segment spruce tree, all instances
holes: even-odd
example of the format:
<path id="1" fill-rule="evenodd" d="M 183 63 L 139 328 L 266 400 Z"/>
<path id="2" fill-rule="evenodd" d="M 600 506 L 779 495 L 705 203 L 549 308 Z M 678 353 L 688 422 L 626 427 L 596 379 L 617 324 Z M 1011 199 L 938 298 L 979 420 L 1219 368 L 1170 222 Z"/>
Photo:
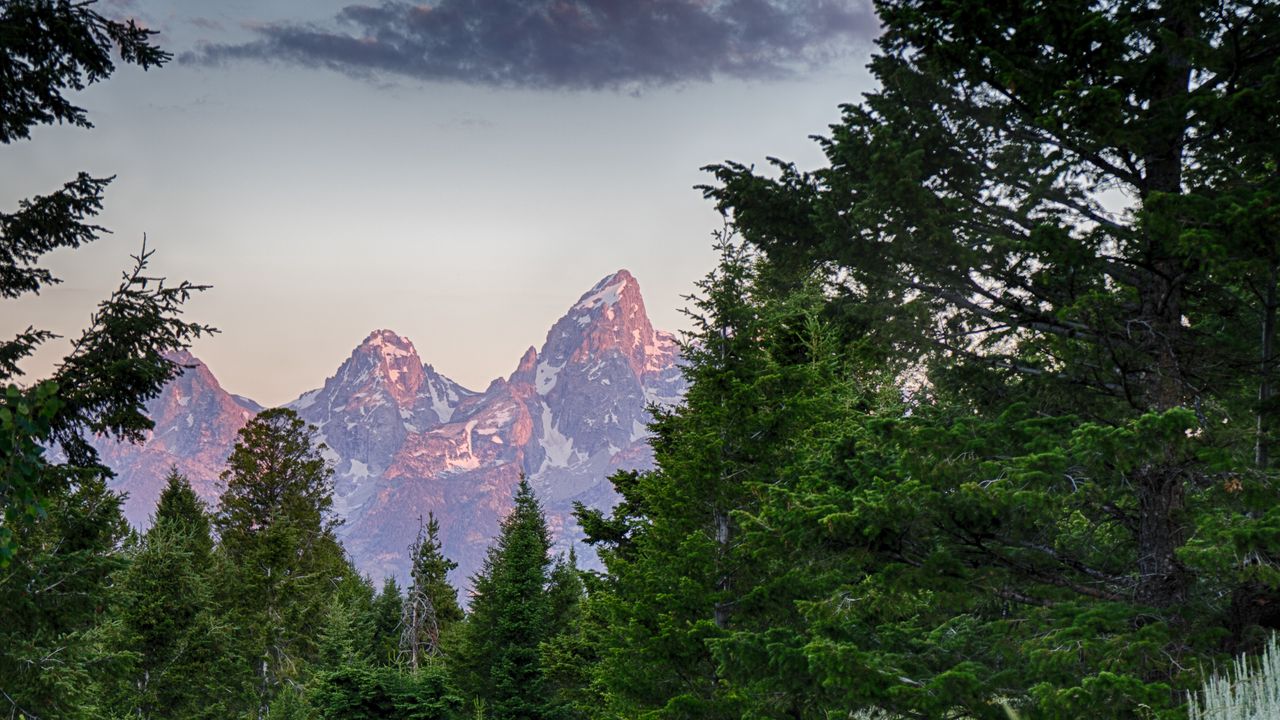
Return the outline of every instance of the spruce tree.
<path id="1" fill-rule="evenodd" d="M 189 539 L 192 544 L 191 550 L 197 559 L 210 557 L 213 548 L 212 523 L 207 507 L 192 488 L 187 478 L 179 473 L 176 467 L 172 467 L 166 478 L 166 485 L 159 498 L 152 522 L 152 528 L 165 527 Z"/>
<path id="2" fill-rule="evenodd" d="M 745 599 L 758 580 L 755 566 L 740 551 L 739 515 L 755 507 L 749 480 L 774 477 L 771 454 L 785 449 L 770 442 L 776 432 L 781 398 L 771 397 L 777 365 L 759 341 L 766 329 L 757 296 L 753 255 L 724 235 L 718 239 L 722 263 L 704 281 L 692 315 L 696 331 L 684 344 L 685 374 L 690 384 L 682 407 L 657 410 L 653 424 L 656 471 L 618 474 L 613 481 L 623 499 L 607 519 L 602 512 L 580 508 L 579 515 L 590 542 L 598 545 L 610 576 L 600 600 L 611 625 L 599 669 L 617 707 L 611 710 L 626 717 L 652 711 L 708 717 L 739 717 L 740 709 L 709 648 L 738 626 Z"/>
<path id="3" fill-rule="evenodd" d="M 402 632 L 400 645 L 402 658 L 416 671 L 428 657 L 442 654 L 442 640 L 463 617 L 463 613 L 457 601 L 455 589 L 449 584 L 448 573 L 457 567 L 456 563 L 444 556 L 439 534 L 439 525 L 433 514 L 429 513 L 427 523 L 420 525 L 418 536 L 410 551 L 412 562 L 410 571 L 412 583 L 406 596 L 400 625 Z"/>
<path id="4" fill-rule="evenodd" d="M 210 524 L 202 505 L 183 476 L 174 471 L 169 476 L 153 524 L 130 555 L 130 566 L 119 576 L 115 601 L 123 649 L 133 655 L 123 690 L 113 704 L 123 713 L 136 718 L 165 718 L 169 717 L 212 718 L 225 716 L 225 663 L 231 640 L 214 607 L 211 572 L 213 562 Z"/>
<path id="5" fill-rule="evenodd" d="M 243 427 L 222 477 L 227 485 L 215 518 L 224 562 L 220 588 L 227 617 L 238 628 L 242 666 L 252 674 L 251 687 L 247 688 L 248 710 L 261 717 L 285 682 L 304 681 L 317 658 L 320 629 L 335 584 L 350 572 L 333 532 L 331 470 L 312 441 L 312 431 L 293 411 L 281 408 L 264 411 Z"/>
<path id="6" fill-rule="evenodd" d="M 590 717 L 598 709 L 589 687 L 592 682 L 590 671 L 598 660 L 597 647 L 591 647 L 598 635 L 597 618 L 585 619 L 585 588 L 581 572 L 577 566 L 576 552 L 572 547 L 568 554 L 558 556 L 550 572 L 548 582 L 549 634 L 540 647 L 540 662 L 545 683 L 544 687 L 553 702 L 555 716 L 566 719 Z"/>
<path id="7" fill-rule="evenodd" d="M 474 577 L 471 608 L 453 664 L 459 683 L 470 696 L 485 703 L 488 717 L 498 720 L 536 720 L 553 716 L 555 704 L 547 691 L 540 659 L 540 644 L 551 636 L 550 600 L 547 592 L 550 542 L 542 509 L 527 480 L 522 475 L 515 495 L 514 508 L 502 523 L 499 537 L 490 548 L 480 572 Z"/>
<path id="8" fill-rule="evenodd" d="M 85 435 L 93 433 L 140 442 L 152 424 L 142 406 L 182 369 L 164 355 L 183 348 L 212 328 L 180 320 L 183 303 L 203 287 L 184 283 L 169 285 L 145 272 L 150 254 L 144 245 L 117 290 L 102 303 L 50 379 L 22 384 L 19 363 L 56 334 L 32 327 L 0 343 L 0 512 L 0 566 L 8 565 L 15 551 L 14 540 L 24 519 L 42 515 L 46 498 L 62 492 L 74 494 L 75 473 L 51 471 L 44 449 L 60 445 L 63 466 L 106 472 Z M 150 42 L 155 32 L 139 26 L 134 20 L 118 21 L 98 13 L 94 1 L 14 0 L 0 5 L 0 76 L 0 145 L 29 140 L 32 127 L 56 123 L 92 128 L 85 110 L 67 96 L 110 77 L 116 69 L 115 58 L 146 69 L 164 64 L 171 56 Z M 20 201 L 15 212 L 0 212 L 0 299 L 11 300 L 61 282 L 40 260 L 57 249 L 73 249 L 96 240 L 106 229 L 91 222 L 101 209 L 104 191 L 112 179 L 81 173 L 52 192 Z"/>
<path id="9" fill-rule="evenodd" d="M 460 717 L 461 699 L 454 693 L 444 668 L 435 664 L 426 666 L 415 672 L 406 672 L 394 667 L 373 667 L 356 664 L 318 674 L 308 687 L 307 704 L 314 714 L 305 714 L 300 717 L 314 717 L 320 720 L 447 720 Z"/>
<path id="10" fill-rule="evenodd" d="M 330 670 L 349 665 L 371 666 L 384 658 L 379 658 L 376 628 L 375 592 L 371 583 L 350 567 L 347 572 L 337 580 L 329 597 L 322 626 L 319 631 L 317 667 Z"/>
<path id="11" fill-rule="evenodd" d="M 571 548 L 567 555 L 561 554 L 554 563 L 549 575 L 548 585 L 549 607 L 549 620 L 552 634 L 557 635 L 572 631 L 580 618 L 585 590 L 577 564 L 576 550 Z"/>
<path id="12" fill-rule="evenodd" d="M 42 496 L 43 514 L 11 526 L 20 555 L 0 574 L 0 702 L 4 715 L 19 718 L 91 718 L 104 711 L 103 687 L 129 675 L 129 659 L 116 642 L 111 623 L 112 581 L 128 562 L 121 549 L 129 531 L 120 509 L 120 499 L 95 472 L 81 472 L 72 479 L 63 478 L 58 491 Z"/>
<path id="13" fill-rule="evenodd" d="M 117 496 L 105 486 L 110 475 L 88 440 L 94 434 L 140 442 L 152 425 L 143 408 L 181 368 L 164 356 L 212 329 L 180 319 L 182 306 L 199 287 L 184 282 L 174 286 L 146 273 L 150 254 L 145 245 L 115 291 L 97 310 L 50 378 L 22 383 L 19 364 L 55 334 L 32 327 L 0 342 L 0 609 L 0 713 L 11 716 L 74 718 L 95 712 L 101 695 L 88 679 L 117 671 L 117 658 L 104 643 L 110 580 L 125 559 L 117 552 L 125 529 Z M 16 0 L 0 6 L 0 145 L 29 139 L 32 127 L 56 123 L 91 127 L 86 111 L 67 97 L 114 74 L 116 59 L 147 69 L 161 65 L 171 57 L 150 42 L 155 31 L 99 14 L 94 2 Z M 106 230 L 93 223 L 111 179 L 81 173 L 55 190 L 19 201 L 15 210 L 0 213 L 0 299 L 10 301 L 60 282 L 40 261 L 53 250 L 78 248 L 97 239 Z"/>
<path id="14" fill-rule="evenodd" d="M 1224 649 L 1248 649 L 1276 619 L 1276 484 L 1269 458 L 1276 427 L 1277 159 L 1280 11 L 1271 2 L 1005 3 L 882 0 L 876 3 L 884 29 L 870 67 L 880 85 L 849 106 L 821 144 L 828 166 L 806 173 L 782 161 L 770 176 L 733 163 L 713 168 L 719 183 L 707 192 L 772 264 L 828 277 L 829 315 L 839 319 L 843 334 L 886 356 L 919 358 L 912 403 L 897 413 L 850 415 L 853 431 L 845 447 L 814 454 L 815 471 L 801 493 L 774 495 L 760 519 L 785 542 L 753 537 L 772 554 L 800 545 L 843 566 L 844 581 L 801 602 L 809 624 L 799 643 L 753 644 L 779 671 L 818 686 L 836 708 L 883 704 L 908 716 L 995 715 L 998 700 L 1036 717 L 1178 716 L 1182 690 L 1197 688 L 1201 666 Z"/>
<path id="15" fill-rule="evenodd" d="M 399 652 L 401 618 L 405 600 L 393 575 L 385 579 L 383 586 L 373 602 L 371 610 L 372 614 L 374 661 L 379 664 L 392 664 L 396 662 Z"/>

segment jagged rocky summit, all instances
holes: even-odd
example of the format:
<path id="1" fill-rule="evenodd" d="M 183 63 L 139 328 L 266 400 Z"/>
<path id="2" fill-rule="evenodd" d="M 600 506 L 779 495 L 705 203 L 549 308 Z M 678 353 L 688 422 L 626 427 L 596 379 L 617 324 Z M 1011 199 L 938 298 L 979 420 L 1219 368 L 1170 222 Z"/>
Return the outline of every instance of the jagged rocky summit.
<path id="1" fill-rule="evenodd" d="M 636 279 L 623 269 L 596 284 L 550 329 L 541 348 L 530 347 L 507 378 L 496 379 L 482 392 L 467 389 L 424 363 L 411 341 L 389 330 L 373 331 L 327 381 L 287 405 L 316 428 L 335 473 L 335 506 L 344 521 L 339 534 L 360 569 L 374 577 L 407 575 L 407 548 L 429 510 L 439 518 L 446 552 L 460 564 L 454 579 L 461 586 L 481 565 L 488 543 L 496 534 L 521 473 L 528 475 L 542 502 L 558 544 L 564 549 L 581 537 L 570 513 L 575 500 L 594 507 L 610 507 L 617 498 L 606 478 L 616 470 L 649 468 L 653 461 L 648 441 L 648 404 L 676 404 L 684 392 L 675 337 L 651 326 Z M 261 407 L 224 391 L 201 362 L 185 355 L 180 360 L 191 367 L 148 407 L 158 427 L 143 446 L 111 444 L 103 449 L 108 464 L 119 473 L 115 486 L 131 494 L 125 510 L 132 523 L 145 526 L 169 466 L 175 464 L 211 504 L 222 489 L 217 477 L 241 427 Z M 594 562 L 588 549 L 577 546 L 586 565 Z"/>

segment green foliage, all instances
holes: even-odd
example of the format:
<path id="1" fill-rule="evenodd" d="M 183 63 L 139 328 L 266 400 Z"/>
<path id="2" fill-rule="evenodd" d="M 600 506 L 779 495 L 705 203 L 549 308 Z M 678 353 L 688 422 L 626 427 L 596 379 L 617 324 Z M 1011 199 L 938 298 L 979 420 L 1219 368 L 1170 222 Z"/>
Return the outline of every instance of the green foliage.
<path id="1" fill-rule="evenodd" d="M 375 594 L 371 584 L 351 569 L 346 575 L 338 579 L 329 597 L 322 625 L 319 629 L 317 641 L 318 649 L 317 666 L 331 669 L 351 664 L 387 663 L 387 657 L 379 654 L 380 647 L 377 629 L 378 616 L 375 607 Z"/>
<path id="2" fill-rule="evenodd" d="M 571 581 L 552 581 L 553 615 L 563 618 L 556 622 L 556 633 L 542 643 L 540 661 L 548 692 L 552 692 L 556 702 L 558 717 L 569 719 L 598 717 L 606 707 L 606 693 L 597 669 L 604 646 L 602 639 L 606 634 L 607 623 L 599 609 L 600 594 L 584 595 L 581 589 L 581 571 Z M 572 555 L 568 563 L 562 560 L 557 563 L 557 570 L 573 567 Z M 556 613 L 555 607 L 567 608 L 568 612 Z"/>
<path id="3" fill-rule="evenodd" d="M 590 541 L 599 545 L 609 576 L 591 602 L 607 621 L 598 677 L 620 716 L 652 712 L 659 717 L 739 717 L 750 710 L 744 702 L 751 693 L 729 681 L 757 671 L 739 663 L 744 633 L 782 631 L 780 624 L 799 622 L 784 599 L 811 586 L 810 568 L 790 564 L 799 557 L 770 557 L 748 544 L 757 532 L 768 533 L 770 550 L 778 550 L 774 528 L 760 518 L 761 501 L 780 489 L 839 429 L 838 419 L 852 408 L 856 395 L 838 371 L 842 369 L 838 343 L 821 317 L 822 293 L 807 277 L 772 275 L 751 251 L 722 237 L 720 266 L 703 284 L 693 317 L 696 332 L 684 342 L 685 374 L 691 383 L 683 407 L 656 413 L 654 446 L 658 469 L 653 473 L 619 474 L 613 478 L 622 500 L 609 518 L 581 507 L 578 513 Z M 779 297 L 773 286 L 791 287 L 793 291 Z M 774 708 L 772 714 L 788 714 L 792 709 Z"/>
<path id="4" fill-rule="evenodd" d="M 445 557 L 439 535 L 439 524 L 432 513 L 425 524 L 420 523 L 418 536 L 410 548 L 411 564 L 411 585 L 405 598 L 400 620 L 400 656 L 415 670 L 426 658 L 440 655 L 458 623 L 463 619 L 463 612 L 457 600 L 456 591 L 448 582 L 448 573 L 457 568 L 457 563 Z"/>
<path id="5" fill-rule="evenodd" d="M 0 72 L 7 80 L 0 94 L 0 142 L 7 143 L 28 137 L 32 125 L 66 122 L 83 127 L 92 127 L 83 109 L 70 102 L 64 94 L 67 90 L 76 91 L 110 76 L 115 69 L 111 53 L 116 50 L 124 61 L 146 69 L 164 63 L 171 56 L 150 43 L 149 39 L 156 31 L 141 28 L 132 20 L 121 22 L 105 18 L 93 9 L 94 2 L 71 2 L 67 0 L 10 0 L 0 11 Z"/>
<path id="6" fill-rule="evenodd" d="M 106 470 L 85 435 L 140 441 L 152 426 L 142 409 L 181 368 L 164 356 L 212 329 L 180 320 L 182 306 L 199 287 L 184 282 L 172 287 L 146 273 L 150 254 L 145 245 L 115 291 L 97 310 L 51 378 L 22 386 L 19 363 L 55 335 L 32 327 L 0 344 L 0 605 L 0 694 L 9 716 L 74 718 L 104 714 L 117 680 L 128 677 L 137 654 L 121 646 L 120 638 L 137 630 L 108 607 L 132 603 L 127 591 L 114 598 L 111 581 L 128 561 L 119 549 L 126 534 L 118 497 L 106 489 Z M 28 138 L 32 125 L 63 122 L 89 127 L 85 112 L 64 95 L 106 78 L 114 71 L 113 50 L 126 62 L 150 68 L 169 57 L 149 42 L 151 31 L 102 17 L 89 2 L 18 0 L 0 8 L 0 144 Z M 89 221 L 98 212 L 108 179 L 81 174 L 57 191 L 19 202 L 16 212 L 0 212 L 0 299 L 11 300 L 59 282 L 39 261 L 52 250 L 78 248 L 105 230 Z"/>
<path id="7" fill-rule="evenodd" d="M 0 567 L 7 567 L 13 557 L 15 547 L 13 526 L 25 520 L 29 522 L 40 518 L 45 512 L 38 498 L 50 492 L 51 476 L 43 452 L 52 432 L 52 422 L 63 402 L 58 397 L 58 387 L 56 382 L 44 382 L 25 392 L 15 385 L 7 385 L 0 409 L 0 459 L 0 499 L 3 503 L 4 515 L 0 527 Z"/>
<path id="8" fill-rule="evenodd" d="M 184 477 L 172 472 L 153 526 L 128 555 L 128 565 L 118 576 L 112 597 L 117 624 L 115 646 L 129 654 L 131 660 L 117 687 L 105 691 L 121 714 L 139 718 L 164 718 L 178 715 L 191 718 L 225 718 L 225 685 L 222 680 L 231 639 L 227 626 L 219 619 L 211 588 L 212 546 L 208 521 Z M 195 515 L 171 514 L 180 504 Z"/>
<path id="9" fill-rule="evenodd" d="M 568 556 L 561 555 L 555 560 L 548 577 L 548 621 L 553 631 L 557 635 L 574 628 L 581 618 L 585 589 L 577 564 L 576 551 L 571 549 Z"/>
<path id="10" fill-rule="evenodd" d="M 554 715 L 554 700 L 547 691 L 541 663 L 540 644 L 553 636 L 550 599 L 547 591 L 550 541 L 542 510 L 527 480 L 522 477 L 515 495 L 514 508 L 503 521 L 499 537 L 491 547 L 480 572 L 473 579 L 472 609 L 462 630 L 459 645 L 450 662 L 460 686 L 469 696 L 484 700 L 487 716 L 496 720 L 549 718 Z"/>
<path id="11" fill-rule="evenodd" d="M 236 627 L 240 668 L 253 674 L 252 684 L 246 691 L 250 707 L 266 708 L 283 684 L 304 681 L 319 655 L 321 630 L 334 588 L 351 571 L 333 534 L 331 470 L 311 442 L 312 430 L 289 409 L 273 409 L 262 412 L 242 428 L 223 476 L 226 486 L 214 522 L 220 541 L 219 549 L 222 559 L 218 588 L 226 621 Z"/>
<path id="12" fill-rule="evenodd" d="M 116 631 L 107 612 L 112 577 L 125 565 L 126 560 L 118 551 L 127 533 L 118 496 L 107 489 L 103 480 L 94 473 L 83 472 L 56 480 L 61 490 L 44 498 L 40 516 L 15 525 L 13 539 L 22 552 L 0 575 L 0 695 L 8 714 L 18 718 L 90 718 L 101 699 L 95 689 L 97 677 L 125 677 L 129 658 L 114 648 L 110 642 Z"/>
<path id="13" fill-rule="evenodd" d="M 305 693 L 294 685 L 286 685 L 271 702 L 270 706 L 265 716 L 266 720 L 313 720 L 315 716 L 307 703 Z"/>
<path id="14" fill-rule="evenodd" d="M 373 637 L 372 644 L 375 662 L 382 664 L 392 664 L 399 656 L 400 626 L 404 598 L 394 577 L 387 577 L 381 590 L 373 601 L 371 608 Z"/>
<path id="15" fill-rule="evenodd" d="M 578 519 L 608 572 L 581 574 L 572 555 L 552 563 L 547 526 L 527 480 L 474 582 L 471 614 L 463 618 L 432 516 L 415 542 L 407 598 L 391 578 L 378 593 L 350 567 L 334 537 L 330 473 L 305 424 L 289 410 L 268 410 L 245 426 L 223 477 L 228 487 L 212 522 L 186 481 L 172 472 L 148 534 L 130 538 L 86 433 L 138 441 L 151 426 L 141 407 L 180 369 L 163 357 L 209 329 L 179 319 L 194 285 L 169 286 L 146 275 L 146 247 L 51 379 L 20 387 L 18 363 L 53 335 L 32 328 L 0 346 L 0 696 L 12 717 L 450 718 L 464 711 L 450 671 L 479 718 L 1184 718 L 1190 689 L 1192 718 L 1272 716 L 1276 643 L 1226 676 L 1210 673 L 1216 661 L 1260 646 L 1280 620 L 1280 514 L 1271 449 L 1280 434 L 1276 334 L 1280 302 L 1280 62 L 1280 5 L 1254 2 L 985 3 L 974 0 L 877 0 L 883 32 L 870 68 L 879 82 L 820 142 L 829 164 L 809 174 L 778 160 L 770 176 L 727 162 L 704 191 L 730 219 L 718 266 L 699 287 L 683 352 L 689 391 L 681 407 L 654 409 L 655 471 L 614 474 L 620 501 L 609 513 L 578 507 Z M 89 122 L 65 96 L 112 73 L 111 49 L 144 68 L 168 59 L 136 25 L 103 19 L 88 2 L 20 0 L 0 8 L 0 143 L 26 138 L 34 124 Z M 14 299 L 56 282 L 40 257 L 94 240 L 106 180 L 83 175 L 0 216 L 0 299 Z M 1129 205 L 1120 213 L 1101 200 L 1108 190 Z"/>
<path id="16" fill-rule="evenodd" d="M 423 592 L 429 596 L 442 632 L 446 631 L 451 625 L 463 619 L 463 612 L 457 600 L 457 591 L 449 584 L 448 573 L 457 568 L 457 563 L 444 556 L 439 533 L 439 524 L 433 513 L 428 513 L 428 519 L 411 551 L 413 562 L 411 568 L 412 585 L 409 592 Z"/>
<path id="17" fill-rule="evenodd" d="M 461 716 L 462 701 L 452 690 L 444 669 L 439 665 L 427 664 L 415 672 L 405 672 L 395 668 L 351 665 L 317 675 L 310 685 L 308 700 L 319 720 L 444 720 Z"/>
<path id="18" fill-rule="evenodd" d="M 164 357 L 212 328 L 179 320 L 182 305 L 198 287 L 184 282 L 174 287 L 145 274 L 149 253 L 144 247 L 112 296 L 102 304 L 52 378 L 23 388 L 14 381 L 23 373 L 17 365 L 54 334 L 31 327 L 0 344 L 0 518 L 0 568 L 13 561 L 20 524 L 37 521 L 57 494 L 75 491 L 63 484 L 76 475 L 75 467 L 107 473 L 83 436 L 86 431 L 137 441 L 152 427 L 142 408 L 180 368 Z M 28 138 L 31 126 L 63 121 L 90 128 L 85 112 L 63 95 L 107 78 L 114 71 L 113 50 L 126 62 L 147 68 L 163 63 L 169 56 L 148 42 L 152 31 L 104 18 L 93 9 L 93 2 L 72 3 L 65 0 L 19 0 L 0 6 L 0 75 L 6 79 L 0 90 L 0 144 Z M 110 180 L 81 174 L 57 191 L 20 202 L 17 212 L 0 213 L 0 300 L 14 299 L 58 282 L 51 272 L 37 265 L 43 255 L 62 248 L 76 248 L 97 238 L 103 229 L 87 221 L 101 209 L 102 193 Z M 68 468 L 55 473 L 39 449 L 60 445 Z"/>
<path id="19" fill-rule="evenodd" d="M 178 472 L 176 468 L 172 468 L 166 478 L 166 486 L 159 497 L 151 528 L 162 528 L 188 540 L 190 544 L 190 550 L 199 562 L 211 556 L 213 545 L 211 520 L 206 506 L 192 488 L 188 480 Z"/>
<path id="20" fill-rule="evenodd" d="M 1275 47 L 1280 10 L 1251 3 L 991 3 L 882 0 L 876 4 L 884 29 L 870 68 L 880 82 L 820 141 L 829 165 L 809 174 L 778 160 L 772 178 L 732 162 L 712 168 L 718 183 L 705 189 L 763 261 L 759 272 L 773 300 L 748 298 L 758 313 L 793 294 L 792 278 L 816 275 L 824 282 L 822 311 L 852 368 L 831 371 L 864 386 L 828 396 L 846 408 L 807 432 L 755 433 L 746 504 L 736 508 L 741 551 L 762 572 L 735 610 L 746 626 L 718 636 L 700 635 L 695 623 L 673 634 L 692 648 L 704 637 L 717 662 L 695 678 L 719 672 L 747 714 L 819 717 L 829 708 L 879 707 L 905 715 L 1003 717 L 1002 703 L 1035 717 L 1179 717 L 1181 696 L 1223 649 L 1251 647 L 1262 628 L 1276 625 L 1275 479 L 1268 462 L 1275 429 L 1277 147 L 1270 129 L 1280 111 Z M 583 525 L 610 546 L 629 618 L 648 603 L 622 582 L 647 554 L 644 538 L 682 515 L 627 478 L 619 515 Z M 904 400 L 866 391 L 880 377 L 915 386 Z M 687 414 L 712 419 L 719 410 L 701 406 L 696 353 Z M 1131 207 L 1114 213 L 1100 202 L 1102 189 L 1120 189 Z M 659 466 L 687 483 L 698 475 L 663 462 L 660 431 Z M 645 701 L 679 697 L 674 684 Z M 768 329 L 751 336 L 768 349 Z"/>

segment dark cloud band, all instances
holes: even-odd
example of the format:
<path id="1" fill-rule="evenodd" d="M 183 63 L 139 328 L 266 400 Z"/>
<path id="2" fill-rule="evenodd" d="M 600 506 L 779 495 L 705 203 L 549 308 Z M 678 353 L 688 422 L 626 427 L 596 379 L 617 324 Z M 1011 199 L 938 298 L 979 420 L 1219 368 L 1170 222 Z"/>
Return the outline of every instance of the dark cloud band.
<path id="1" fill-rule="evenodd" d="M 595 89 L 665 85 L 722 76 L 757 78 L 782 76 L 840 54 L 851 42 L 873 37 L 879 25 L 865 0 L 440 0 L 431 6 L 384 0 L 378 4 L 346 6 L 330 28 L 307 24 L 273 24 L 258 29 L 259 38 L 245 44 L 209 44 L 180 58 L 185 63 L 219 64 L 231 60 L 280 60 L 315 67 L 325 67 L 360 76 L 401 75 L 420 79 L 535 88 Z"/>

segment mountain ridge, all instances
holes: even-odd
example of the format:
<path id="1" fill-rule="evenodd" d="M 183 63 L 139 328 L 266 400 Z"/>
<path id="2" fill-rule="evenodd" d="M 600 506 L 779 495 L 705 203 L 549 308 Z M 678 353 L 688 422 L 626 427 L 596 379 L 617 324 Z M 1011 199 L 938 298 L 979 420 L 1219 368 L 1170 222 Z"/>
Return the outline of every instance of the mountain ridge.
<path id="1" fill-rule="evenodd" d="M 479 566 L 522 474 L 531 478 L 562 549 L 581 539 L 571 515 L 574 500 L 595 507 L 608 507 L 617 499 L 605 477 L 618 469 L 642 469 L 653 466 L 648 440 L 648 405 L 676 403 L 684 391 L 675 336 L 651 326 L 637 280 L 624 268 L 597 281 L 549 328 L 541 347 L 529 346 L 508 376 L 493 379 L 482 392 L 462 386 L 423 361 L 412 341 L 387 328 L 374 329 L 321 385 L 284 404 L 314 427 L 325 458 L 334 469 L 335 509 L 343 519 L 340 536 L 359 568 L 370 575 L 405 575 L 408 546 L 416 535 L 419 518 L 433 511 L 440 520 L 445 547 L 460 566 L 453 579 L 461 586 Z M 147 408 L 158 412 L 156 445 L 126 446 L 105 442 L 109 465 L 121 473 L 114 486 L 131 494 L 125 509 L 131 522 L 142 527 L 164 475 L 155 468 L 168 458 L 195 475 L 191 481 L 205 501 L 215 505 L 220 484 L 210 476 L 233 446 L 236 432 L 262 406 L 226 392 L 203 363 L 187 353 L 190 367 Z M 184 390 L 209 395 L 205 416 L 185 418 L 172 409 Z M 165 443 L 169 431 L 186 423 L 190 431 L 185 444 Z M 587 566 L 595 563 L 589 548 L 578 548 Z"/>

